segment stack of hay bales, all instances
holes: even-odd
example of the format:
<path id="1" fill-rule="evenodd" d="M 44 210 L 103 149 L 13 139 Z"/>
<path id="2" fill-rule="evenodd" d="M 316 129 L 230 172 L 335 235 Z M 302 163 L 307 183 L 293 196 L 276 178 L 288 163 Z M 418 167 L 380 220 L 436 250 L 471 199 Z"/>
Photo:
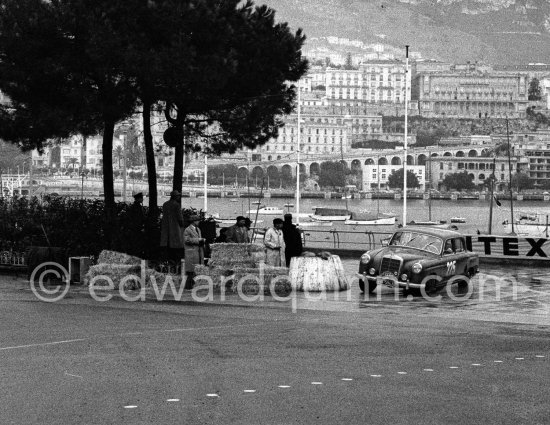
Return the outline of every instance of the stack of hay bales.
<path id="1" fill-rule="evenodd" d="M 265 258 L 264 247 L 256 244 L 219 243 L 211 245 L 211 257 L 207 266 L 195 266 L 197 281 L 201 282 L 201 276 L 207 276 L 212 280 L 215 287 L 220 287 L 222 283 L 233 292 L 240 292 L 245 294 L 254 295 L 259 293 L 262 286 L 265 295 L 271 295 L 270 284 L 276 277 L 274 292 L 280 296 L 288 295 L 292 289 L 288 277 L 288 269 L 284 267 L 269 267 L 264 264 Z"/>
<path id="2" fill-rule="evenodd" d="M 334 291 L 346 290 L 350 288 L 349 283 L 345 275 L 341 261 L 339 256 L 331 254 L 327 252 L 321 252 L 318 257 L 305 252 L 303 256 L 292 258 L 289 273 L 292 286 L 295 290 L 311 292 Z"/>
<path id="3" fill-rule="evenodd" d="M 98 257 L 98 264 L 90 267 L 84 278 L 85 284 L 89 285 L 93 278 L 97 278 L 94 282 L 94 286 L 108 286 L 112 281 L 114 285 L 114 289 L 119 289 L 121 281 L 125 290 L 141 289 L 142 260 L 141 258 L 115 251 L 103 250 Z M 168 276 L 155 270 L 145 266 L 145 286 L 148 287 L 152 286 L 152 278 L 154 278 L 159 287 L 163 285 Z M 169 275 L 176 286 L 181 285 L 181 277 L 177 275 Z"/>

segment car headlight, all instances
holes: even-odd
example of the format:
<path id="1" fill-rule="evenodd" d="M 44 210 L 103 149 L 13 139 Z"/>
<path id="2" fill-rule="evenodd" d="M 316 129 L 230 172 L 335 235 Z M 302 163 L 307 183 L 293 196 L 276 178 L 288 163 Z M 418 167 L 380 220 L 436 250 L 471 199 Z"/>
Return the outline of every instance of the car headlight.
<path id="1" fill-rule="evenodd" d="M 417 274 L 421 272 L 422 270 L 422 266 L 421 264 L 417 262 L 412 267 L 412 269 L 413 273 Z"/>
<path id="2" fill-rule="evenodd" d="M 362 263 L 367 264 L 371 259 L 371 257 L 369 253 L 367 252 L 362 255 L 360 260 L 361 262 Z"/>
<path id="3" fill-rule="evenodd" d="M 369 274 L 371 275 L 375 275 L 376 271 L 375 268 L 370 268 L 369 270 Z"/>
<path id="4" fill-rule="evenodd" d="M 402 274 L 401 276 L 401 280 L 403 281 L 407 281 L 408 279 L 408 278 L 407 274 Z"/>

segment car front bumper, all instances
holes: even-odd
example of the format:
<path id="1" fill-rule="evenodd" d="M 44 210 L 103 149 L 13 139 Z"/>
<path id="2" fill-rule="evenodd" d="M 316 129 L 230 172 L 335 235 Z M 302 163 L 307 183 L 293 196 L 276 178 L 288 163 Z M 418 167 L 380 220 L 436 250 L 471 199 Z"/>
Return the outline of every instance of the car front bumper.
<path id="1" fill-rule="evenodd" d="M 372 282 L 378 285 L 383 285 L 392 288 L 416 289 L 425 288 L 425 284 L 412 282 L 408 280 L 404 281 L 397 278 L 399 277 L 389 275 L 387 276 L 372 276 L 365 273 L 358 273 L 357 277 L 362 280 Z"/>

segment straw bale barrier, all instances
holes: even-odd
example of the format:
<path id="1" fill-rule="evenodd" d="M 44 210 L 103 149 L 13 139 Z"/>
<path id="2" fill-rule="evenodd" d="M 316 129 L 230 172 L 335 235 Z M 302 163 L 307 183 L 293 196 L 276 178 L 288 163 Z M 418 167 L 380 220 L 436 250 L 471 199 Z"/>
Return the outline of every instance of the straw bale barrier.
<path id="1" fill-rule="evenodd" d="M 90 267 L 84 278 L 85 285 L 89 285 L 93 278 L 95 287 L 109 286 L 112 281 L 115 290 L 119 288 L 122 281 L 124 289 L 140 289 L 141 285 L 142 271 L 142 259 L 123 253 L 114 251 L 104 250 L 99 255 L 97 264 Z M 153 278 L 159 287 L 163 285 L 168 278 L 172 279 L 176 287 L 180 286 L 182 280 L 180 275 L 169 274 L 161 273 L 151 268 L 144 267 L 145 287 L 151 287 Z"/>
<path id="2" fill-rule="evenodd" d="M 273 267 L 265 266 L 265 249 L 262 245 L 250 244 L 221 243 L 212 245 L 211 257 L 207 266 L 197 265 L 195 271 L 198 282 L 201 276 L 207 276 L 212 280 L 214 288 L 220 288 L 223 281 L 226 289 L 234 293 L 240 292 L 244 294 L 253 295 L 260 293 L 262 287 L 264 295 L 271 295 L 270 286 L 273 280 L 277 278 L 274 284 L 274 294 L 281 296 L 288 295 L 292 290 L 286 267 Z"/>
<path id="3" fill-rule="evenodd" d="M 350 286 L 344 272 L 342 263 L 339 256 L 323 253 L 323 257 L 313 257 L 309 256 L 293 257 L 291 261 L 289 275 L 292 286 L 295 290 L 313 292 L 347 290 Z"/>
<path id="4" fill-rule="evenodd" d="M 136 265 L 140 265 L 142 260 L 141 258 L 130 255 L 121 252 L 106 250 L 102 250 L 98 258 L 98 264 L 115 264 Z"/>

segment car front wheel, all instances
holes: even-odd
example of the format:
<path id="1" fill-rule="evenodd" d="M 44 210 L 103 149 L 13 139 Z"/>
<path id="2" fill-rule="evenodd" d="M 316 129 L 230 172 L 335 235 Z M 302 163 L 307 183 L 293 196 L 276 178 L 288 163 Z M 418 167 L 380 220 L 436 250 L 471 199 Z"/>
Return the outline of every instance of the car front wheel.
<path id="1" fill-rule="evenodd" d="M 377 283 L 369 280 L 367 280 L 366 289 L 365 286 L 365 281 L 361 279 L 359 281 L 359 287 L 361 292 L 365 292 L 365 288 L 369 293 L 373 293 L 377 286 Z"/>

